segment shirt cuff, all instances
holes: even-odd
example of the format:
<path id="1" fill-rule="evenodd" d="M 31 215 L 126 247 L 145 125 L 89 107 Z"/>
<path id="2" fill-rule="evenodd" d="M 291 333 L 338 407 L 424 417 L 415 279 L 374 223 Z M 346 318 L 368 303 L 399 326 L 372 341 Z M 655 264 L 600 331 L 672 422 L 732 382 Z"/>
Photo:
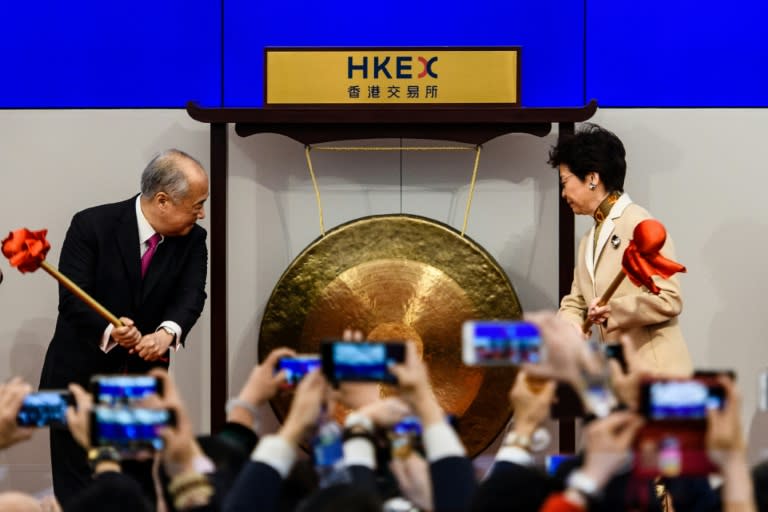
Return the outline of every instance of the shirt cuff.
<path id="1" fill-rule="evenodd" d="M 343 452 L 344 462 L 347 467 L 352 466 L 363 466 L 372 469 L 376 469 L 376 459 L 374 447 L 370 440 L 359 437 L 348 439 L 343 444 Z"/>
<path id="2" fill-rule="evenodd" d="M 508 462 L 523 466 L 533 466 L 534 462 L 533 456 L 525 450 L 517 446 L 503 446 L 498 452 L 496 458 L 496 462 Z"/>
<path id="3" fill-rule="evenodd" d="M 205 475 L 212 474 L 216 471 L 216 467 L 210 458 L 205 455 L 197 455 L 192 461 L 192 466 L 191 470 L 199 474 Z M 184 472 L 185 467 L 174 463 L 170 464 L 166 462 L 165 467 L 166 471 L 170 477 L 174 477 Z"/>
<path id="4" fill-rule="evenodd" d="M 450 425 L 444 422 L 440 422 L 427 426 L 424 431 L 422 437 L 427 458 L 430 463 L 445 458 L 455 456 L 465 456 L 465 450 L 456 433 Z"/>
<path id="5" fill-rule="evenodd" d="M 270 466 L 274 469 L 285 479 L 289 473 L 296 459 L 296 452 L 292 445 L 278 435 L 273 434 L 263 437 L 252 454 L 251 459 L 257 462 L 261 462 Z"/>
<path id="6" fill-rule="evenodd" d="M 156 330 L 156 331 L 164 327 L 166 327 L 173 331 L 175 335 L 175 337 L 172 344 L 168 347 L 174 349 L 174 351 L 178 351 L 183 345 L 180 344 L 180 340 L 183 332 L 179 324 L 170 320 L 166 320 L 161 323 Z"/>
<path id="7" fill-rule="evenodd" d="M 104 353 L 107 353 L 114 348 L 118 343 L 111 338 L 111 333 L 114 327 L 112 323 L 108 323 L 107 327 L 105 329 L 100 342 L 99 347 Z"/>

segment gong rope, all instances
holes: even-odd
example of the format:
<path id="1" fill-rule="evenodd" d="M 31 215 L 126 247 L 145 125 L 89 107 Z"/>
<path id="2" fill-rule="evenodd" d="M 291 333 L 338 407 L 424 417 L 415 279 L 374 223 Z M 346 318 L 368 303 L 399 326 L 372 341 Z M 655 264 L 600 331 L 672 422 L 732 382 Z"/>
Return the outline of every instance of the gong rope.
<path id="1" fill-rule="evenodd" d="M 312 150 L 323 151 L 336 151 L 341 152 L 364 151 L 466 151 L 475 150 L 475 157 L 469 192 L 462 226 L 461 235 L 463 237 L 466 230 L 474 192 L 479 164 L 481 149 L 480 145 L 472 147 L 462 146 L 404 147 L 381 147 L 371 146 L 367 147 L 349 146 L 325 146 L 313 147 L 310 145 L 305 145 L 305 155 L 317 202 L 321 235 L 325 237 L 324 219 L 321 198 L 319 189 L 314 171 L 310 153 Z"/>

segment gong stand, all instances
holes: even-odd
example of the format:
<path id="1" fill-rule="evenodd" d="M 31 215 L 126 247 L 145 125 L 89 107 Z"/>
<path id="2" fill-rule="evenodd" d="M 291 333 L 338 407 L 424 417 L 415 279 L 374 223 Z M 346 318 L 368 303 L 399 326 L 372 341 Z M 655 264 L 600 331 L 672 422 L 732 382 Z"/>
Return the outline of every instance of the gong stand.
<path id="1" fill-rule="evenodd" d="M 347 107 L 310 105 L 302 106 L 255 108 L 204 108 L 193 102 L 187 103 L 187 112 L 194 120 L 210 124 L 210 164 L 211 188 L 210 203 L 211 347 L 211 427 L 213 431 L 220 429 L 226 421 L 224 406 L 228 395 L 227 386 L 228 363 L 227 342 L 227 230 L 228 124 L 235 123 L 235 132 L 242 137 L 263 133 L 275 133 L 287 136 L 305 145 L 342 140 L 396 138 L 433 139 L 480 145 L 499 136 L 511 133 L 525 133 L 541 137 L 550 134 L 553 123 L 558 123 L 559 136 L 574 133 L 575 123 L 589 120 L 597 110 L 597 102 L 593 100 L 582 108 L 535 108 L 473 105 L 429 106 L 379 106 Z M 559 201 L 559 297 L 569 293 L 573 277 L 575 236 L 573 213 L 564 201 Z M 553 416 L 559 420 L 560 453 L 575 452 L 575 419 L 579 414 L 578 400 L 568 399 L 566 392 L 553 410 Z"/>

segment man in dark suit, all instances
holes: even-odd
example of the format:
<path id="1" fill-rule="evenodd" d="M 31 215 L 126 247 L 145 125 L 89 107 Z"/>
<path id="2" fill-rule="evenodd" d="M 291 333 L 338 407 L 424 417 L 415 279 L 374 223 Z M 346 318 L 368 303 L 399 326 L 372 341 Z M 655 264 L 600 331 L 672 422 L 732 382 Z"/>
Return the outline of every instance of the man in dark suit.
<path id="1" fill-rule="evenodd" d="M 77 213 L 73 218 L 62 248 L 59 265 L 60 270 L 110 311 L 121 316 L 122 326 L 113 327 L 62 286 L 59 290 L 59 312 L 55 332 L 47 352 L 39 387 L 65 389 L 71 381 L 86 387 L 93 374 L 143 373 L 155 366 L 168 367 L 170 351 L 180 348 L 202 311 L 206 297 L 205 284 L 207 265 L 206 231 L 195 223 L 205 217 L 204 204 L 208 196 L 208 178 L 200 163 L 180 150 L 168 150 L 155 157 L 147 166 L 141 175 L 141 194 L 125 201 L 93 207 Z M 54 490 L 62 505 L 90 481 L 90 475 L 86 455 L 65 430 L 52 430 L 50 435 Z"/>

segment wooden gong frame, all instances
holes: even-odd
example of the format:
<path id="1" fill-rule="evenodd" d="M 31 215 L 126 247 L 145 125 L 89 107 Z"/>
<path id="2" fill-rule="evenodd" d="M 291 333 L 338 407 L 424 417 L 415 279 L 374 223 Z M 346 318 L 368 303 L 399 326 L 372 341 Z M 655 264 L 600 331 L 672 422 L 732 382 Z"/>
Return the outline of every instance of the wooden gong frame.
<path id="1" fill-rule="evenodd" d="M 220 429 L 226 421 L 224 407 L 227 397 L 228 352 L 227 347 L 227 211 L 228 155 L 228 124 L 235 123 L 235 133 L 242 137 L 263 133 L 276 133 L 284 135 L 306 145 L 329 141 L 378 138 L 411 138 L 445 140 L 474 144 L 482 144 L 496 137 L 511 133 L 526 133 L 542 137 L 550 134 L 553 123 L 557 123 L 559 136 L 575 133 L 575 123 L 589 120 L 597 110 L 597 102 L 593 100 L 582 108 L 534 108 L 478 105 L 363 107 L 329 107 L 310 105 L 302 106 L 254 108 L 204 108 L 193 102 L 187 103 L 187 112 L 193 119 L 210 125 L 210 178 L 211 184 L 210 207 L 211 314 L 210 329 L 211 427 L 213 431 Z M 569 293 L 573 277 L 574 261 L 574 214 L 563 200 L 558 202 L 559 234 L 559 297 Z M 575 452 L 575 418 L 579 413 L 575 405 L 566 407 L 562 400 L 557 410 L 561 454 Z"/>

